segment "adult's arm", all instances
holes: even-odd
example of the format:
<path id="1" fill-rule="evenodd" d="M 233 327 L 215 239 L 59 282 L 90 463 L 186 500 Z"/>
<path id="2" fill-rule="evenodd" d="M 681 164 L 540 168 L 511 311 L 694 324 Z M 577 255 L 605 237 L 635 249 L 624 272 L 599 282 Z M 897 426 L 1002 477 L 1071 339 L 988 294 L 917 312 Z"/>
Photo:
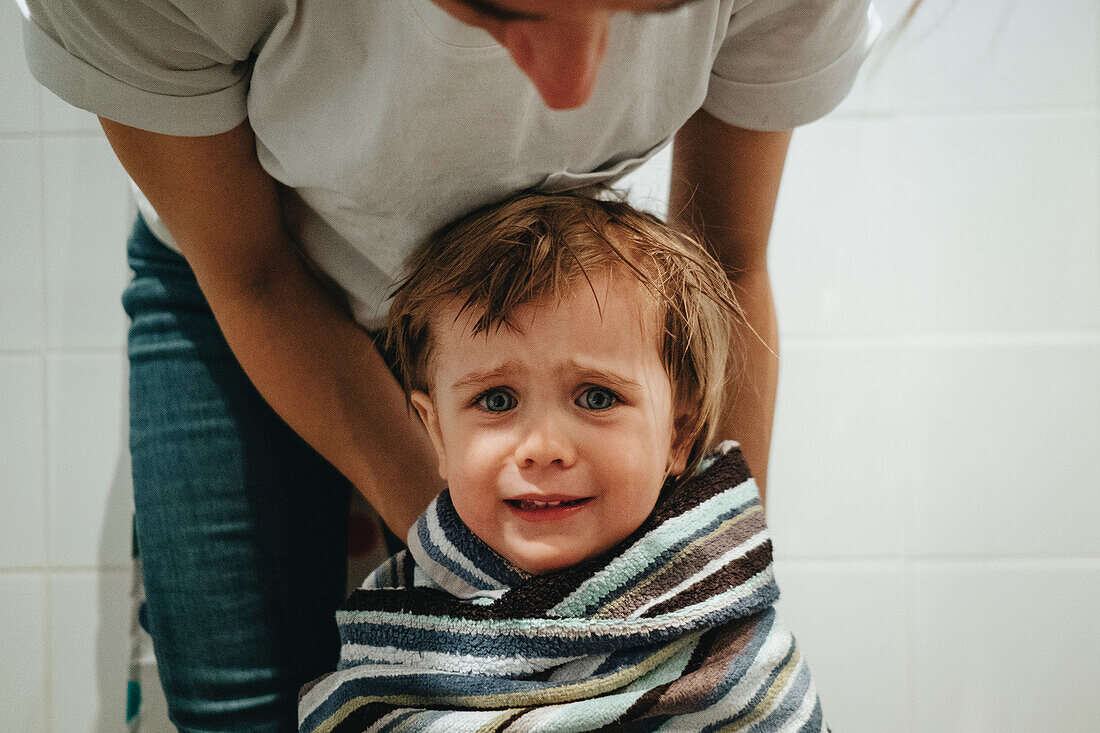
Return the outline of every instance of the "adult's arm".
<path id="1" fill-rule="evenodd" d="M 675 137 L 670 210 L 673 216 L 702 235 L 730 276 L 746 318 L 732 352 L 723 423 L 719 425 L 719 439 L 738 439 L 764 499 L 778 374 L 778 341 L 776 317 L 768 273 L 766 253 L 777 194 L 791 134 L 790 130 L 762 132 L 735 127 L 700 109 L 682 128 Z"/>
<path id="2" fill-rule="evenodd" d="M 228 132 L 202 137 L 182 137 L 145 131 L 101 118 L 102 127 L 122 164 L 162 218 L 191 267 L 235 356 L 264 398 L 295 431 L 356 485 L 394 532 L 402 537 L 442 485 L 435 471 L 435 453 L 422 426 L 406 406 L 402 392 L 369 338 L 347 311 L 327 296 L 298 255 L 283 225 L 275 182 L 258 163 L 253 132 L 247 120 Z"/>

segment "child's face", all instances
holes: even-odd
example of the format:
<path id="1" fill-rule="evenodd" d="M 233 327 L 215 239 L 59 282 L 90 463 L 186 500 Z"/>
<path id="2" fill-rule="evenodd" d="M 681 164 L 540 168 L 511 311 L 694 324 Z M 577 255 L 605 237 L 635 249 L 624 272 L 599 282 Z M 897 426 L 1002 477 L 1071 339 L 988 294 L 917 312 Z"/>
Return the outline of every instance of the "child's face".
<path id="1" fill-rule="evenodd" d="M 592 275 L 591 288 L 584 279 L 558 302 L 540 301 L 515 311 L 516 331 L 502 327 L 474 337 L 471 328 L 477 314 L 466 313 L 456 321 L 457 304 L 445 309 L 433 323 L 434 341 L 432 395 L 416 392 L 412 396 L 438 451 L 441 475 L 448 483 L 458 515 L 482 539 L 515 565 L 535 574 L 566 567 L 612 547 L 640 525 L 653 508 L 666 476 L 683 472 L 689 447 L 677 441 L 672 390 L 659 353 L 654 300 L 632 276 L 615 272 Z"/>

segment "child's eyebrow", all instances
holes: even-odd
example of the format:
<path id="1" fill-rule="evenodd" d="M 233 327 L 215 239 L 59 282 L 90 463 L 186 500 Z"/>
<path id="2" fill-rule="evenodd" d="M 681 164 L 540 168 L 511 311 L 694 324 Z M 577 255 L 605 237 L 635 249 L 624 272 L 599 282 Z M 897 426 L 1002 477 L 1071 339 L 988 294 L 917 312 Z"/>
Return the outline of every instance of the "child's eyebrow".
<path id="1" fill-rule="evenodd" d="M 472 371 L 462 376 L 451 385 L 451 390 L 461 390 L 486 383 L 504 381 L 521 371 L 521 367 L 514 362 L 510 361 L 489 369 Z"/>
<path id="2" fill-rule="evenodd" d="M 613 371 L 591 365 L 583 364 L 570 360 L 565 368 L 579 379 L 606 385 L 618 391 L 642 390 L 642 386 L 639 382 Z"/>
<path id="3" fill-rule="evenodd" d="M 616 390 L 627 391 L 642 389 L 642 385 L 637 381 L 613 371 L 589 364 L 584 364 L 571 359 L 564 363 L 557 371 L 566 373 L 577 379 L 606 385 Z M 451 390 L 459 391 L 496 382 L 505 382 L 524 371 L 523 366 L 513 361 L 508 361 L 492 368 L 470 371 L 451 384 Z"/>

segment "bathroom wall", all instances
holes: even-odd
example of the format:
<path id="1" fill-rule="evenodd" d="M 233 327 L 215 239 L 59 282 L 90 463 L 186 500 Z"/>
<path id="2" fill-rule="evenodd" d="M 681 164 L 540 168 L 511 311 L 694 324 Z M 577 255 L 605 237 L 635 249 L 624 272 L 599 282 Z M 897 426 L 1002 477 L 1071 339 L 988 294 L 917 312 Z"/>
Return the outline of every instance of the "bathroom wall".
<path id="1" fill-rule="evenodd" d="M 886 54 L 881 46 L 850 98 L 831 117 L 796 132 L 780 197 L 770 254 L 782 335 L 781 378 L 768 492 L 784 615 L 814 670 L 828 722 L 843 732 L 1085 732 L 1100 729 L 1093 697 L 1100 683 L 1100 530 L 1100 64 L 1100 6 L 1093 0 L 925 0 L 912 26 Z M 0 625 L 0 731 L 123 731 L 128 650 L 129 494 L 123 432 L 125 319 L 118 297 L 127 277 L 123 241 L 132 213 L 124 177 L 93 119 L 38 89 L 23 66 L 17 6 L 0 2 Z M 665 154 L 629 180 L 637 200 L 660 209 L 669 160 Z M 884 0 L 878 4 L 889 27 L 909 0 Z"/>

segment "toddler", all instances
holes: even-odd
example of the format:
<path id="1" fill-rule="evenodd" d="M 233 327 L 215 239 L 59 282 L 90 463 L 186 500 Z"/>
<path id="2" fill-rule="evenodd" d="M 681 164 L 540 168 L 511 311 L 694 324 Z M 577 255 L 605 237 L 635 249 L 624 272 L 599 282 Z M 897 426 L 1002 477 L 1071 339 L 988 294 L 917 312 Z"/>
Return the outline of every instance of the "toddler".
<path id="1" fill-rule="evenodd" d="M 377 569 L 337 614 L 343 645 L 339 669 L 304 688 L 298 709 L 302 731 L 580 731 L 825 730 L 814 684 L 791 634 L 776 620 L 770 542 L 757 492 L 735 443 L 705 456 L 719 414 L 737 307 L 726 275 L 698 243 L 658 219 L 618 202 L 571 195 L 528 194 L 475 213 L 439 233 L 415 252 L 392 303 L 387 333 L 407 395 L 423 421 L 438 453 L 439 471 L 448 484 L 409 532 L 407 548 Z"/>

